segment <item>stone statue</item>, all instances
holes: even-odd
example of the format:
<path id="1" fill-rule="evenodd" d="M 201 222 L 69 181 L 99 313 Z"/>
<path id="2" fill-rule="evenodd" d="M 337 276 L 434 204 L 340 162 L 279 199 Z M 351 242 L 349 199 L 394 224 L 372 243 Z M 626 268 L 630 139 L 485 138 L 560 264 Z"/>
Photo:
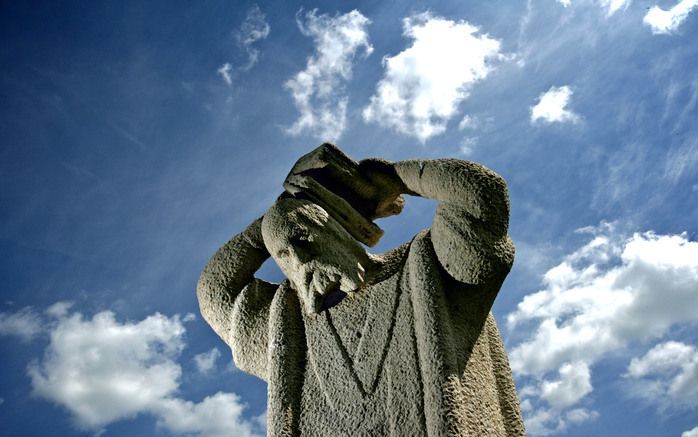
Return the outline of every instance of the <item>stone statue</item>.
<path id="1" fill-rule="evenodd" d="M 221 247 L 207 264 L 196 287 L 202 314 L 215 331 L 232 349 L 236 366 L 268 382 L 268 436 L 521 436 L 525 434 L 516 391 L 502 340 L 490 311 L 494 299 L 514 260 L 514 246 L 507 234 L 509 210 L 508 192 L 504 179 L 480 164 L 452 159 L 390 162 L 373 158 L 356 163 L 334 146 L 326 143 L 298 161 L 285 181 L 285 191 L 267 213 Z M 382 255 L 369 254 L 361 243 L 374 246 L 383 232 L 371 220 L 401 212 L 404 193 L 439 200 L 432 227 L 415 235 L 412 240 Z M 270 255 L 288 278 L 280 284 L 269 283 L 252 276 Z"/>

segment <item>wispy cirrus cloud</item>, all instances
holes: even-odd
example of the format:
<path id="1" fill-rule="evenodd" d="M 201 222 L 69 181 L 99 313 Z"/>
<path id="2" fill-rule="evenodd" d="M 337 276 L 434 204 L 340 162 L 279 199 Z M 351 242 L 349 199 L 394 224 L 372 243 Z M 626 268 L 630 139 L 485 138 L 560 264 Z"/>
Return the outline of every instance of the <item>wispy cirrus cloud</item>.
<path id="1" fill-rule="evenodd" d="M 266 39 L 270 33 L 271 28 L 266 20 L 266 16 L 261 10 L 258 5 L 255 4 L 248 10 L 245 18 L 239 29 L 235 34 L 235 37 L 238 47 L 246 53 L 247 57 L 247 61 L 242 65 L 235 67 L 229 62 L 224 63 L 217 71 L 218 73 L 228 86 L 232 86 L 235 74 L 241 71 L 248 71 L 258 62 L 260 54 L 259 49 L 253 46 L 256 42 Z"/>
<path id="2" fill-rule="evenodd" d="M 681 0 L 668 10 L 665 10 L 658 6 L 652 6 L 644 17 L 643 22 L 647 25 L 651 27 L 652 33 L 657 34 L 670 34 L 676 31 L 681 24 L 685 21 L 693 10 L 698 7 L 698 0 Z"/>
<path id="3" fill-rule="evenodd" d="M 538 97 L 538 103 L 530 108 L 530 119 L 532 124 L 541 121 L 551 123 L 560 122 L 558 123 L 569 122 L 575 123 L 580 120 L 580 116 L 567 108 L 573 93 L 569 86 L 556 87 L 554 86 Z"/>
<path id="4" fill-rule="evenodd" d="M 412 40 L 412 45 L 396 55 L 384 57 L 383 62 L 385 69 L 384 77 L 378 83 L 368 106 L 364 108 L 363 117 L 366 122 L 374 122 L 415 138 L 422 142 L 445 131 L 449 120 L 457 114 L 459 104 L 468 97 L 470 88 L 477 82 L 487 77 L 494 68 L 494 62 L 502 57 L 499 41 L 481 33 L 479 28 L 464 21 L 453 21 L 423 13 L 403 19 L 403 35 Z"/>
<path id="5" fill-rule="evenodd" d="M 260 51 L 253 46 L 256 42 L 265 39 L 269 36 L 271 28 L 266 20 L 266 16 L 261 10 L 258 5 L 253 5 L 248 11 L 245 19 L 236 35 L 236 39 L 240 47 L 247 52 L 248 59 L 247 63 L 240 67 L 241 70 L 246 71 L 253 67 L 258 62 Z"/>
<path id="6" fill-rule="evenodd" d="M 626 9 L 630 4 L 633 0 L 600 0 L 599 2 L 600 6 L 607 9 L 607 15 L 609 17 L 617 12 L 622 9 Z M 570 0 L 556 0 L 565 7 L 569 7 L 573 2 Z"/>
<path id="7" fill-rule="evenodd" d="M 698 323 L 698 314 L 694 309 L 698 304 L 698 242 L 689 241 L 686 234 L 660 235 L 651 232 L 637 233 L 627 239 L 618 233 L 610 225 L 591 230 L 594 234 L 588 243 L 565 257 L 561 263 L 546 272 L 543 278 L 544 289 L 526 296 L 506 318 L 509 332 L 525 332 L 524 338 L 510 350 L 510 359 L 513 372 L 526 383 L 520 393 L 529 431 L 533 436 L 559 433 L 571 425 L 596 418 L 597 414 L 590 406 L 587 397 L 593 390 L 591 382 L 591 367 L 611 354 L 616 354 L 635 341 L 648 341 L 662 337 L 673 325 Z M 630 365 L 629 375 L 646 375 L 642 369 L 653 368 L 654 357 L 667 350 L 659 348 L 659 352 L 652 353 Z"/>
<path id="8" fill-rule="evenodd" d="M 296 135 L 307 132 L 321 140 L 337 140 L 345 130 L 348 99 L 345 92 L 345 83 L 352 78 L 352 63 L 358 51 L 362 49 L 366 57 L 373 51 L 367 30 L 370 20 L 357 10 L 341 15 L 318 15 L 315 9 L 303 15 L 299 12 L 297 22 L 302 34 L 312 38 L 315 44 L 315 52 L 307 60 L 306 68 L 287 81 L 284 85 L 291 93 L 296 107 L 300 113 L 300 117 L 287 130 L 287 134 Z"/>

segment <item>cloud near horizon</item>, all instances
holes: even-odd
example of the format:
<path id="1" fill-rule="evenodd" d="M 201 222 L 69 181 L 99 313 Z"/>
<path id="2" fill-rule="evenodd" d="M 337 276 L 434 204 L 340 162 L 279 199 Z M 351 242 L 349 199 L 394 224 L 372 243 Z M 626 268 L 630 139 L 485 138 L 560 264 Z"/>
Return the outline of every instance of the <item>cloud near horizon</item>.
<path id="1" fill-rule="evenodd" d="M 185 328 L 179 316 L 168 317 L 156 313 L 138 322 L 119 322 L 111 311 L 99 312 L 90 319 L 79 313 L 63 311 L 48 322 L 50 342 L 41 359 L 30 364 L 28 370 L 34 394 L 64 407 L 71 413 L 77 426 L 84 430 L 100 431 L 109 424 L 145 413 L 155 417 L 158 424 L 175 434 L 194 434 L 204 437 L 220 437 L 232 435 L 250 437 L 263 435 L 262 429 L 255 420 L 248 421 L 243 418 L 244 405 L 237 394 L 219 392 L 197 403 L 177 397 L 181 382 L 182 369 L 177 361 L 185 345 L 184 338 Z"/>

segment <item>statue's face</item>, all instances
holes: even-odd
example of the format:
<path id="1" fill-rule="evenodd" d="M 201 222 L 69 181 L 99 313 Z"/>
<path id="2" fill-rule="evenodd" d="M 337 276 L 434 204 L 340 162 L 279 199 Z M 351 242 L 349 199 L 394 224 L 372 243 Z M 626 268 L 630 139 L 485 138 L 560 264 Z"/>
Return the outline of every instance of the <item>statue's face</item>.
<path id="1" fill-rule="evenodd" d="M 266 247 L 282 271 L 291 282 L 308 312 L 316 313 L 320 311 L 325 297 L 340 290 L 346 293 L 356 292 L 364 283 L 364 268 L 368 259 L 365 249 L 341 225 L 318 206 L 309 202 L 286 199 L 282 207 L 272 207 L 263 220 L 262 231 Z"/>

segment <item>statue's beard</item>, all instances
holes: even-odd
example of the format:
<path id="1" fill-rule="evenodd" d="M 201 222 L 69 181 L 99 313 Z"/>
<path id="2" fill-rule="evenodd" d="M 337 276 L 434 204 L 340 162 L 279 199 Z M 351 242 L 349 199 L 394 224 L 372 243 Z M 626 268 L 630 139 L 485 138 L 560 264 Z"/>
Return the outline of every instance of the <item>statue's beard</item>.
<path id="1" fill-rule="evenodd" d="M 350 274 L 342 274 L 335 267 L 329 271 L 324 270 L 316 270 L 311 273 L 306 275 L 305 284 L 300 288 L 297 287 L 298 292 L 303 293 L 307 311 L 314 313 L 318 313 L 337 305 L 350 293 L 359 291 L 366 287 L 366 273 L 362 265 L 358 262 L 356 268 L 352 270 Z"/>

